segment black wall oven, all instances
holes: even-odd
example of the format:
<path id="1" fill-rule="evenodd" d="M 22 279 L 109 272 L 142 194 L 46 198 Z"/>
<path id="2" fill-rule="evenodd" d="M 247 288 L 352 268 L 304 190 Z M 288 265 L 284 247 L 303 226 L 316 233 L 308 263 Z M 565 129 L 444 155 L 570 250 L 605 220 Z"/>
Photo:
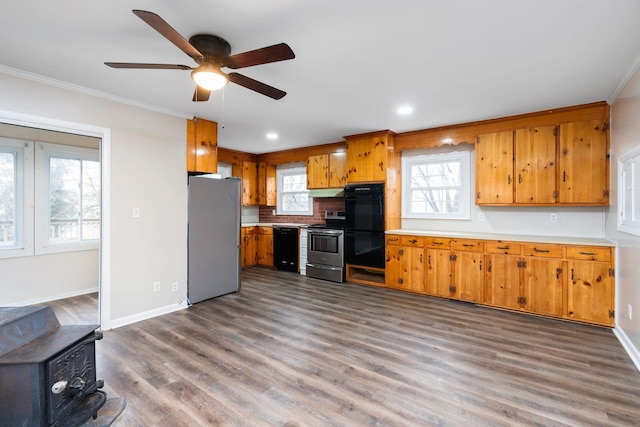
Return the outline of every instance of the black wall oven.
<path id="1" fill-rule="evenodd" d="M 350 184 L 345 187 L 345 215 L 346 219 L 345 240 L 345 262 L 349 264 L 367 267 L 384 268 L 385 264 L 385 232 L 384 209 L 384 184 Z"/>

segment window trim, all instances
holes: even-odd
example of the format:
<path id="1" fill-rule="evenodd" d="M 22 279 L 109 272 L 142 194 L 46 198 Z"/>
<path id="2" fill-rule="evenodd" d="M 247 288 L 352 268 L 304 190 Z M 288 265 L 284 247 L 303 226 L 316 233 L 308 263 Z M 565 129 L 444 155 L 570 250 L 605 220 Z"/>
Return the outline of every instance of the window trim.
<path id="1" fill-rule="evenodd" d="M 10 147 L 9 152 L 15 152 L 17 155 L 16 192 L 17 196 L 15 201 L 16 207 L 15 217 L 16 235 L 16 244 L 5 249 L 0 249 L 0 259 L 28 256 L 34 255 L 33 238 L 33 227 L 28 226 L 33 223 L 34 208 L 33 210 L 34 198 L 33 191 L 24 191 L 33 187 L 34 168 L 33 155 L 33 149 L 34 143 L 30 141 L 1 137 L 0 140 L 0 145 L 4 147 Z"/>
<path id="2" fill-rule="evenodd" d="M 448 152 L 428 153 L 424 151 L 418 153 L 402 156 L 402 175 L 404 178 L 402 181 L 402 217 L 410 219 L 432 219 L 455 220 L 471 220 L 471 202 L 470 198 L 471 192 L 471 158 L 470 151 L 466 150 L 458 150 Z M 461 161 L 461 179 L 460 212 L 455 214 L 447 213 L 419 213 L 411 212 L 410 200 L 411 188 L 410 169 L 413 165 L 435 162 L 446 162 L 449 161 Z"/>
<path id="3" fill-rule="evenodd" d="M 308 197 L 308 205 L 306 211 L 288 211 L 283 209 L 283 203 L 282 199 L 285 194 L 296 193 L 300 194 L 303 193 L 309 193 L 309 191 L 306 187 L 306 165 L 303 166 L 297 164 L 284 167 L 278 167 L 276 171 L 276 193 L 277 197 L 276 210 L 277 215 L 309 216 L 313 216 L 313 199 Z M 282 182 L 284 175 L 301 175 L 304 174 L 305 190 L 297 192 L 286 192 L 282 191 L 283 182 Z"/>
<path id="4" fill-rule="evenodd" d="M 37 168 L 41 170 L 41 173 L 36 173 L 35 186 L 36 198 L 35 202 L 38 207 L 35 212 L 35 254 L 38 255 L 99 249 L 100 238 L 69 242 L 49 242 L 48 237 L 48 225 L 49 199 L 48 195 L 49 187 L 49 161 L 50 156 L 82 160 L 88 160 L 100 162 L 99 150 L 89 148 L 37 142 L 35 155 Z"/>
<path id="5" fill-rule="evenodd" d="M 618 202 L 617 229 L 622 232 L 638 236 L 640 235 L 640 212 L 634 212 L 635 206 L 640 206 L 640 185 L 636 186 L 636 182 L 640 183 L 640 147 L 632 150 L 618 159 Z M 630 187 L 628 193 L 626 190 L 627 186 L 626 173 L 630 171 L 632 175 L 629 183 Z M 628 208 L 632 210 L 632 218 L 624 218 Z M 639 218 L 638 220 L 634 220 L 633 217 Z"/>

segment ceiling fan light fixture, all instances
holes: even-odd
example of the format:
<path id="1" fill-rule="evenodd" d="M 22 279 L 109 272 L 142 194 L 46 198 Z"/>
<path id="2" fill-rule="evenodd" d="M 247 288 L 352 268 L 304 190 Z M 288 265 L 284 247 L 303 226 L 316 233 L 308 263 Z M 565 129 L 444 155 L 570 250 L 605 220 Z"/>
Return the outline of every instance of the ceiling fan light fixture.
<path id="1" fill-rule="evenodd" d="M 227 77 L 221 72 L 219 68 L 213 65 L 209 65 L 205 64 L 193 70 L 191 74 L 192 78 L 196 83 L 199 86 L 205 89 L 213 91 L 223 88 L 228 82 Z"/>

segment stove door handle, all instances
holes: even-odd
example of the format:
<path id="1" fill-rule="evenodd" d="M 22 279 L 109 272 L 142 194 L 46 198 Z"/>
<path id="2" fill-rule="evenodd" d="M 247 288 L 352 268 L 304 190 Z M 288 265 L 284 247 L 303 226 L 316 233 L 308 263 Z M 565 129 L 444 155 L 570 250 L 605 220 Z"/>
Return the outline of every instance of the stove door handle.
<path id="1" fill-rule="evenodd" d="M 67 381 L 59 381 L 53 384 L 51 389 L 52 393 L 57 395 L 58 394 L 62 393 L 67 387 L 68 383 Z"/>

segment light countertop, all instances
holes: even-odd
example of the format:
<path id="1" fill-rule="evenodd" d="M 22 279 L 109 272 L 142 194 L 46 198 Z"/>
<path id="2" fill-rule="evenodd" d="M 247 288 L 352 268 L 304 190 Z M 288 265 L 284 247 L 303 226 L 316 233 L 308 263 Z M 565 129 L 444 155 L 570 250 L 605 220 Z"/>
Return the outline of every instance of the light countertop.
<path id="1" fill-rule="evenodd" d="M 433 230 L 399 229 L 385 231 L 388 234 L 394 234 L 418 236 L 430 236 L 456 238 L 463 238 L 487 240 L 495 240 L 521 242 L 531 242 L 561 244 L 588 245 L 607 246 L 614 247 L 615 243 L 603 238 L 589 238 L 566 236 L 551 236 L 529 235 L 500 234 L 488 233 L 456 232 Z"/>
<path id="2" fill-rule="evenodd" d="M 265 227 L 279 227 L 277 226 L 285 227 L 289 227 L 306 228 L 310 225 L 308 224 L 292 223 L 244 223 L 240 225 L 242 226 L 240 227 L 252 227 L 256 226 Z"/>

